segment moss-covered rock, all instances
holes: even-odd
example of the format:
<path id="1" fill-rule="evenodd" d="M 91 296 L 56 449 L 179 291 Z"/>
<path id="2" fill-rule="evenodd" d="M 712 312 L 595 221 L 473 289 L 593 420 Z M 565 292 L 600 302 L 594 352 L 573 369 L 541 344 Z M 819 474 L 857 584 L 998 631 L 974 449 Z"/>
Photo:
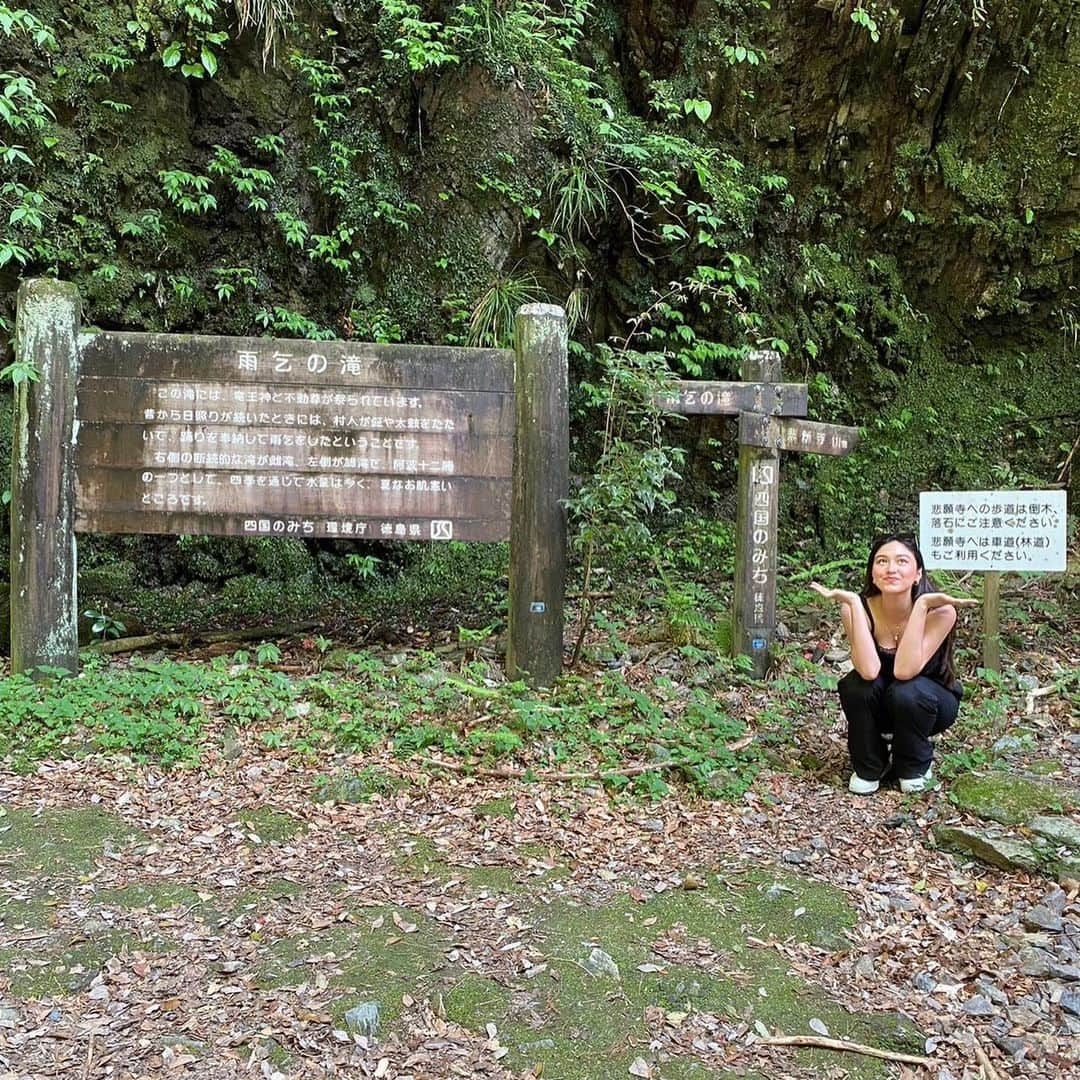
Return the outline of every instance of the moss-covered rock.
<path id="1" fill-rule="evenodd" d="M 995 772 L 984 775 L 965 774 L 953 781 L 949 790 L 950 798 L 962 808 L 980 817 L 1006 825 L 1026 824 L 1035 815 L 1048 811 L 1058 812 L 1072 803 L 1068 793 L 1048 783 L 1004 773 Z"/>

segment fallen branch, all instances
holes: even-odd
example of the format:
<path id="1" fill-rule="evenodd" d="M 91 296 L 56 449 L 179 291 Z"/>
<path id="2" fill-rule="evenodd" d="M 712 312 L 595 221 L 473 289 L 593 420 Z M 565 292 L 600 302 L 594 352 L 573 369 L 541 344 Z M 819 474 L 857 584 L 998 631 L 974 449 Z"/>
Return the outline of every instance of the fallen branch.
<path id="1" fill-rule="evenodd" d="M 788 1036 L 757 1037 L 755 1043 L 770 1045 L 809 1047 L 851 1052 L 886 1060 L 929 1067 L 937 1066 L 941 1063 L 926 1057 L 884 1050 L 856 1043 L 822 1037 L 800 1035 Z"/>
<path id="2" fill-rule="evenodd" d="M 985 1076 L 985 1080 L 1002 1080 L 1000 1075 L 990 1061 L 988 1057 L 979 1045 L 975 1045 L 974 1050 L 976 1058 Z"/>
<path id="3" fill-rule="evenodd" d="M 158 633 L 121 638 L 93 643 L 85 648 L 98 653 L 112 655 L 162 646 L 168 646 L 184 648 L 194 643 L 210 644 L 224 642 L 257 640 L 276 637 L 288 637 L 300 632 L 316 628 L 324 624 L 318 620 L 310 620 L 300 623 L 283 626 L 257 627 L 236 630 L 177 633 Z"/>
<path id="4" fill-rule="evenodd" d="M 619 769 L 597 769 L 589 771 L 571 772 L 546 772 L 505 767 L 494 769 L 472 766 L 464 762 L 453 762 L 421 755 L 418 760 L 425 764 L 459 773 L 466 773 L 490 778 L 513 779 L 530 779 L 548 782 L 563 782 L 601 779 L 606 776 L 616 776 L 631 777 L 658 770 L 683 767 L 682 763 L 673 761 L 634 765 Z"/>

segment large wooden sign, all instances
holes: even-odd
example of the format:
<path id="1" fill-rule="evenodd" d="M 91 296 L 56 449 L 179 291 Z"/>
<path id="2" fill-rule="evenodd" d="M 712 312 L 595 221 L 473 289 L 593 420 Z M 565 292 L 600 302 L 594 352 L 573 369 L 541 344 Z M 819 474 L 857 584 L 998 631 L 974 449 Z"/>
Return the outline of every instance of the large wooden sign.
<path id="1" fill-rule="evenodd" d="M 12 565 L 12 670 L 77 666 L 74 531 L 433 541 L 511 541 L 509 673 L 546 686 L 561 672 L 566 552 L 565 500 L 568 492 L 567 344 L 565 314 L 549 305 L 527 305 L 518 313 L 516 351 L 108 332 L 78 335 L 78 291 L 63 283 L 41 280 L 25 282 L 19 293 L 19 359 L 34 365 L 40 377 L 17 388 L 13 466 Z"/>
<path id="2" fill-rule="evenodd" d="M 688 414 L 739 414 L 739 454 L 736 556 L 733 608 L 733 648 L 735 653 L 750 656 L 756 676 L 763 677 L 767 671 L 776 630 L 777 515 L 779 491 L 780 450 L 845 456 L 856 446 L 860 435 L 857 428 L 815 422 L 800 418 L 807 408 L 808 393 L 806 384 L 782 382 L 780 357 L 776 352 L 752 352 L 741 367 L 742 382 L 679 382 L 657 401 L 672 412 Z"/>
<path id="3" fill-rule="evenodd" d="M 83 344 L 77 388 L 78 413 L 76 529 L 89 532 L 144 532 L 419 540 L 509 540 L 514 426 L 514 354 L 510 351 L 366 345 L 354 343 L 102 333 Z"/>

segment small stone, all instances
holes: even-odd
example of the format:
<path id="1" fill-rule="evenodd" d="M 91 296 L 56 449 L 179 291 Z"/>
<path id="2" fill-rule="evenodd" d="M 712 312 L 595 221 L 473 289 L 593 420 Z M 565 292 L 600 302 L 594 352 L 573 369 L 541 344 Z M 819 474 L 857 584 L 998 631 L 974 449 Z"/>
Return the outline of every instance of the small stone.
<path id="1" fill-rule="evenodd" d="M 971 1016 L 982 1017 L 995 1015 L 996 1011 L 990 1002 L 981 994 L 976 994 L 967 1000 L 962 1007 L 964 1012 Z"/>
<path id="2" fill-rule="evenodd" d="M 859 957 L 855 964 L 854 969 L 858 976 L 868 979 L 873 977 L 875 973 L 875 966 L 873 958 L 869 956 L 864 955 Z"/>
<path id="3" fill-rule="evenodd" d="M 1024 746 L 1023 740 L 1014 735 L 1004 735 L 995 741 L 992 747 L 992 751 L 995 755 L 1002 756 L 1021 751 Z"/>
<path id="4" fill-rule="evenodd" d="M 1021 974 L 1035 978 L 1044 978 L 1049 975 L 1052 962 L 1052 957 L 1039 948 L 1024 947 L 1019 952 L 1019 970 Z"/>
<path id="5" fill-rule="evenodd" d="M 936 979 L 927 971 L 916 973 L 911 982 L 915 988 L 926 993 L 932 993 L 938 984 Z"/>
<path id="6" fill-rule="evenodd" d="M 1028 929 L 1046 931 L 1053 933 L 1061 933 L 1064 929 L 1064 924 L 1061 916 L 1041 904 L 1030 909 L 1022 918 L 1023 925 Z"/>
<path id="7" fill-rule="evenodd" d="M 672 754 L 670 749 L 661 743 L 653 742 L 648 745 L 649 761 L 653 764 L 663 764 L 672 761 Z"/>
<path id="8" fill-rule="evenodd" d="M 1062 993 L 1061 997 L 1058 1003 L 1062 1010 L 1075 1016 L 1080 1017 L 1080 993 L 1070 990 Z"/>
<path id="9" fill-rule="evenodd" d="M 848 650 L 844 649 L 829 649 L 824 655 L 824 659 L 830 663 L 838 663 L 847 659 L 849 655 Z"/>
<path id="10" fill-rule="evenodd" d="M 912 815 L 905 813 L 900 813 L 891 815 L 884 819 L 882 823 L 883 827 L 890 829 L 895 829 L 907 824 L 912 820 Z"/>
<path id="11" fill-rule="evenodd" d="M 378 1034 L 380 1019 L 380 1004 L 374 1001 L 361 1003 L 346 1011 L 344 1018 L 347 1030 L 354 1034 L 366 1037 L 374 1037 Z"/>
<path id="12" fill-rule="evenodd" d="M 610 955 L 598 947 L 592 950 L 585 962 L 585 968 L 595 977 L 606 977 L 617 981 L 621 979 L 618 966 Z"/>
<path id="13" fill-rule="evenodd" d="M 1043 1012 L 1028 1005 L 1017 1005 L 1008 1009 L 1007 1014 L 1012 1024 L 1017 1027 L 1027 1030 L 1032 1030 L 1045 1019 Z"/>
<path id="14" fill-rule="evenodd" d="M 1020 690 L 1027 691 L 1032 691 L 1039 688 L 1039 681 L 1035 676 L 1029 675 L 1022 675 L 1017 678 L 1017 685 Z"/>
<path id="15" fill-rule="evenodd" d="M 782 862 L 793 865 L 803 865 L 812 862 L 812 855 L 806 852 L 797 850 L 790 850 L 784 852 L 782 856 Z"/>
<path id="16" fill-rule="evenodd" d="M 1057 844 L 1080 850 L 1080 824 L 1068 817 L 1057 815 L 1038 815 L 1031 819 L 1029 826 L 1033 832 L 1048 839 Z"/>
<path id="17" fill-rule="evenodd" d="M 664 830 L 664 822 L 660 819 L 653 818 L 647 819 L 641 822 L 640 827 L 645 831 L 653 833 L 662 833 Z"/>
<path id="18" fill-rule="evenodd" d="M 1008 1005 L 1008 996 L 991 982 L 984 978 L 977 980 L 977 987 L 980 993 L 988 999 L 992 1003 L 999 1006 Z"/>
<path id="19" fill-rule="evenodd" d="M 810 841 L 810 847 L 815 851 L 820 852 L 829 851 L 829 842 L 823 837 L 818 836 L 812 838 Z"/>
<path id="20" fill-rule="evenodd" d="M 1051 911 L 1059 914 L 1063 914 L 1068 902 L 1068 897 L 1065 891 L 1060 888 L 1055 888 L 1048 893 L 1040 902 L 1041 906 L 1045 907 Z"/>
<path id="21" fill-rule="evenodd" d="M 11 1006 L 0 1006 L 0 1023 L 12 1023 L 18 1021 L 20 1014 L 19 1010 Z"/>
<path id="22" fill-rule="evenodd" d="M 1022 1061 L 1029 1051 L 1029 1046 L 1019 1037 L 1007 1035 L 993 1037 L 994 1044 L 1016 1062 Z"/>
<path id="23" fill-rule="evenodd" d="M 1052 962 L 1048 966 L 1048 970 L 1047 974 L 1052 978 L 1064 981 L 1080 981 L 1080 966 L 1074 965 L 1065 965 Z"/>
<path id="24" fill-rule="evenodd" d="M 556 1045 L 555 1040 L 548 1038 L 538 1040 L 518 1045 L 520 1052 L 526 1055 L 532 1054 L 541 1051 L 547 1051 L 556 1049 Z"/>

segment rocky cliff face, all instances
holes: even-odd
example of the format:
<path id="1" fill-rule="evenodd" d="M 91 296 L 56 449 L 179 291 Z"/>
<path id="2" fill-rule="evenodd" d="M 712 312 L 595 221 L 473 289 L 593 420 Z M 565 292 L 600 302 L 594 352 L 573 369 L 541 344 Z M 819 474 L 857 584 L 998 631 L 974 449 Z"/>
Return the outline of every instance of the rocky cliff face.
<path id="1" fill-rule="evenodd" d="M 739 347 L 771 341 L 786 350 L 788 370 L 811 381 L 816 415 L 870 426 L 861 456 L 842 465 L 802 462 L 797 498 L 822 506 L 819 531 L 909 511 L 912 493 L 925 483 L 994 486 L 1055 480 L 1078 401 L 1077 241 L 1080 236 L 1080 52 L 1075 25 L 1080 4 L 936 0 L 926 3 L 688 0 L 667 3 L 505 0 L 418 5 L 398 0 L 300 6 L 265 69 L 257 33 L 237 34 L 234 8 L 220 3 L 91 5 L 41 0 L 13 11 L 0 34 L 8 106 L 0 123 L 7 156 L 0 277 L 8 326 L 18 277 L 51 273 L 79 282 L 89 324 L 114 327 L 394 340 L 500 340 L 516 303 L 535 298 L 568 303 L 576 319 L 578 375 L 588 374 L 590 344 L 618 331 L 670 283 L 707 269 L 713 290 L 709 311 L 690 303 L 672 360 L 721 378 L 731 374 Z"/>

